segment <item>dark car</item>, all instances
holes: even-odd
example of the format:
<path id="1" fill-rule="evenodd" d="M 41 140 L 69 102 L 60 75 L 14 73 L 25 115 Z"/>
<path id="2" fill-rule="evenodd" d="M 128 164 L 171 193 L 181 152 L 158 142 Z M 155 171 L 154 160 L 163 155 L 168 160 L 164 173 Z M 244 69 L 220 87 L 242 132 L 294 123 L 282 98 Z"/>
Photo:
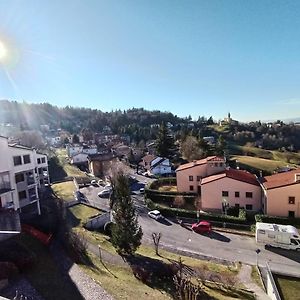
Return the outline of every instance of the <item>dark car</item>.
<path id="1" fill-rule="evenodd" d="M 86 202 L 86 198 L 84 194 L 83 193 L 79 191 L 75 191 L 74 194 L 75 199 L 78 201 Z"/>
<path id="2" fill-rule="evenodd" d="M 212 227 L 210 223 L 206 221 L 201 221 L 197 223 L 194 223 L 192 226 L 192 230 L 197 233 L 201 234 L 206 233 L 210 233 L 212 231 Z"/>

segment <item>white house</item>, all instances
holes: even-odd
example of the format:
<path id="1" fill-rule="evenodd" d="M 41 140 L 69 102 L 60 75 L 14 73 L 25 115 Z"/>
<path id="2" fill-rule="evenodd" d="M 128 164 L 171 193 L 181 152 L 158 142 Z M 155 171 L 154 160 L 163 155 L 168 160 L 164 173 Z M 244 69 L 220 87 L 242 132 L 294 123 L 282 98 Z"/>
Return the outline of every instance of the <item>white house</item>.
<path id="1" fill-rule="evenodd" d="M 75 144 L 77 145 L 73 145 L 67 144 L 69 145 L 66 145 L 67 155 L 70 157 L 72 157 L 76 154 L 84 152 L 83 151 L 83 146 L 79 145 Z"/>
<path id="2" fill-rule="evenodd" d="M 88 155 L 90 154 L 83 153 L 79 153 L 74 155 L 73 155 L 71 159 L 71 164 L 73 164 L 78 165 L 83 164 L 88 162 Z"/>
<path id="3" fill-rule="evenodd" d="M 5 209 L 13 209 L 21 212 L 25 207 L 30 206 L 40 214 L 39 194 L 39 190 L 44 188 L 45 184 L 49 184 L 47 156 L 38 152 L 34 149 L 33 149 L 18 145 L 10 145 L 7 138 L 0 136 L 0 147 L 1 151 L 0 160 L 0 208 Z"/>
<path id="4" fill-rule="evenodd" d="M 169 159 L 155 156 L 153 155 L 147 155 L 143 157 L 141 163 L 140 161 L 140 166 L 142 166 L 145 170 L 151 174 L 155 175 L 159 175 L 171 173 L 172 172 L 170 163 Z"/>
<path id="5" fill-rule="evenodd" d="M 82 153 L 91 155 L 96 154 L 97 154 L 97 145 L 91 145 L 89 146 L 83 146 Z"/>

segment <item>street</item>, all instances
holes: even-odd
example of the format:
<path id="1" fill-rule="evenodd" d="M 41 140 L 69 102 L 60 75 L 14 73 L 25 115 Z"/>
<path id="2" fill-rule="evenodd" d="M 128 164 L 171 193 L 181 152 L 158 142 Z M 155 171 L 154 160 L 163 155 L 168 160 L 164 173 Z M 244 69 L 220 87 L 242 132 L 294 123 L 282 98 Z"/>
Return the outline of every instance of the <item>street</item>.
<path id="1" fill-rule="evenodd" d="M 257 245 L 254 238 L 242 235 L 219 232 L 215 230 L 210 234 L 206 235 L 201 235 L 181 226 L 174 220 L 165 219 L 165 221 L 156 221 L 148 216 L 149 209 L 144 205 L 144 195 L 139 193 L 139 188 L 144 186 L 145 181 L 145 177 L 139 176 L 140 181 L 132 185 L 132 195 L 138 216 L 138 220 L 143 230 L 143 243 L 153 245 L 152 236 L 153 232 L 161 232 L 162 236 L 160 245 L 165 248 L 177 252 L 181 255 L 193 256 L 201 258 L 208 258 L 219 260 L 225 260 L 231 262 L 239 262 L 255 265 L 257 259 L 260 266 L 265 267 L 267 262 L 273 271 L 282 272 L 292 275 L 300 276 L 300 252 L 271 248 L 266 250 L 264 245 Z M 108 198 L 99 198 L 96 194 L 104 188 L 91 186 L 81 189 L 91 204 L 103 210 L 109 210 L 109 202 Z M 256 249 L 260 249 L 260 253 L 256 255 Z"/>

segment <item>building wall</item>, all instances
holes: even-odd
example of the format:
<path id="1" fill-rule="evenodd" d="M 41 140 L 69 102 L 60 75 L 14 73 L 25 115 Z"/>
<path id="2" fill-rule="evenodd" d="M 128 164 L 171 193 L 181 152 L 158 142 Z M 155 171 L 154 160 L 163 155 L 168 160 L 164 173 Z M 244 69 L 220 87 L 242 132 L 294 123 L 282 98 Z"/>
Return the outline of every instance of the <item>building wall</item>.
<path id="1" fill-rule="evenodd" d="M 289 211 L 295 211 L 295 217 L 300 217 L 300 183 L 291 185 L 287 186 L 268 190 L 265 191 L 266 199 L 266 214 L 273 216 L 280 216 L 287 217 Z M 289 204 L 289 197 L 295 197 L 295 204 Z"/>
<path id="2" fill-rule="evenodd" d="M 239 181 L 226 177 L 201 185 L 201 191 L 202 189 L 201 199 L 202 209 L 213 210 L 222 210 L 222 199 L 225 198 L 229 204 L 229 206 L 234 206 L 238 204 L 242 207 L 246 207 L 247 204 L 252 205 L 252 210 L 257 211 L 261 209 L 261 187 L 247 183 Z M 222 191 L 228 191 L 228 197 L 222 197 Z M 252 198 L 246 198 L 246 192 L 252 192 Z M 235 192 L 239 192 L 239 197 L 235 197 Z"/>
<path id="3" fill-rule="evenodd" d="M 197 176 L 201 176 L 202 178 L 206 176 L 207 176 L 207 167 L 206 163 L 201 165 L 195 166 L 194 167 L 182 170 L 176 172 L 177 186 L 178 193 L 179 192 L 193 192 L 197 193 L 198 187 L 200 183 L 201 182 L 197 181 Z M 189 176 L 193 176 L 193 181 L 189 181 Z M 193 190 L 190 189 L 190 186 L 193 186 Z"/>

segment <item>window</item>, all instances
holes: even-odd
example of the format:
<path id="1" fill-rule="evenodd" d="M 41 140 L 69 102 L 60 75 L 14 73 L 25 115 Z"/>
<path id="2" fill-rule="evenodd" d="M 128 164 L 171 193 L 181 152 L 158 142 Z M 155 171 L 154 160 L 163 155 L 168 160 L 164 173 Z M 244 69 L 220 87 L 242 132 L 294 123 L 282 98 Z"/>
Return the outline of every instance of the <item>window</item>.
<path id="1" fill-rule="evenodd" d="M 26 191 L 21 191 L 18 193 L 19 199 L 20 200 L 22 200 L 27 198 Z"/>
<path id="2" fill-rule="evenodd" d="M 44 157 L 41 159 L 42 163 L 45 163 L 46 161 L 45 157 Z"/>
<path id="3" fill-rule="evenodd" d="M 28 190 L 29 197 L 30 201 L 33 201 L 37 199 L 36 191 L 35 188 L 32 188 Z"/>
<path id="4" fill-rule="evenodd" d="M 291 204 L 295 204 L 295 197 L 289 197 L 288 199 L 288 203 Z"/>
<path id="5" fill-rule="evenodd" d="M 197 181 L 199 182 L 201 180 L 201 176 L 197 176 Z"/>
<path id="6" fill-rule="evenodd" d="M 258 233 L 263 234 L 265 234 L 265 230 L 260 229 L 259 228 Z"/>
<path id="7" fill-rule="evenodd" d="M 228 197 L 229 196 L 229 192 L 227 191 L 222 191 L 222 197 Z"/>
<path id="8" fill-rule="evenodd" d="M 22 164 L 21 157 L 22 156 L 15 156 L 13 157 L 14 165 L 15 166 L 17 166 Z"/>
<path id="9" fill-rule="evenodd" d="M 291 244 L 295 245 L 299 245 L 298 244 L 297 240 L 293 239 L 291 239 Z"/>
<path id="10" fill-rule="evenodd" d="M 38 174 L 40 174 L 41 175 L 43 171 L 42 168 L 39 168 L 38 170 Z"/>
<path id="11" fill-rule="evenodd" d="M 41 159 L 39 158 L 37 158 L 37 163 L 40 164 L 41 163 Z"/>
<path id="12" fill-rule="evenodd" d="M 192 185 L 190 185 L 190 191 L 193 191 L 194 190 L 194 186 Z"/>
<path id="13" fill-rule="evenodd" d="M 235 207 L 239 209 L 240 205 L 238 203 L 234 205 L 236 206 Z"/>
<path id="14" fill-rule="evenodd" d="M 15 174 L 15 182 L 17 183 L 22 182 L 26 179 L 25 178 L 23 173 L 17 173 L 19 174 Z"/>
<path id="15" fill-rule="evenodd" d="M 253 205 L 251 204 L 246 204 L 246 210 L 252 210 L 253 209 Z"/>
<path id="16" fill-rule="evenodd" d="M 189 176 L 189 181 L 193 181 L 193 176 Z"/>
<path id="17" fill-rule="evenodd" d="M 295 211 L 288 211 L 288 217 L 290 218 L 294 218 L 295 216 Z"/>
<path id="18" fill-rule="evenodd" d="M 31 162 L 30 159 L 30 155 L 28 154 L 29 155 L 24 155 L 23 158 L 24 164 L 27 164 Z"/>
<path id="19" fill-rule="evenodd" d="M 246 192 L 246 198 L 252 198 L 253 196 L 252 192 Z"/>
<path id="20" fill-rule="evenodd" d="M 214 166 L 217 167 L 218 167 L 219 164 L 218 163 L 214 163 Z"/>
<path id="21" fill-rule="evenodd" d="M 223 163 L 219 163 L 219 167 L 223 167 Z"/>
<path id="22" fill-rule="evenodd" d="M 240 194 L 237 190 L 235 193 L 235 197 L 238 198 L 240 197 Z"/>

